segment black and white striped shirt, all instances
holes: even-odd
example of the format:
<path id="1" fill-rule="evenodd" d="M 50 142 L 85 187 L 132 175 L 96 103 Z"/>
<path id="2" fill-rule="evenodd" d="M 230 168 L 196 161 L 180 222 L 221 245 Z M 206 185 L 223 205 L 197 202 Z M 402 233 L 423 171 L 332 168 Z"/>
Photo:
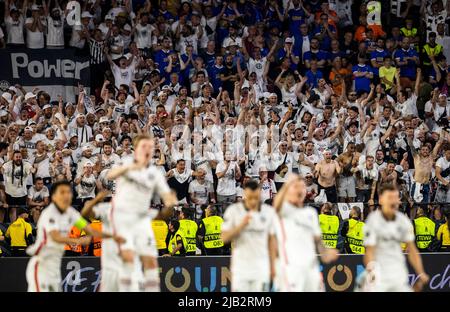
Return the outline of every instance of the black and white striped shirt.
<path id="1" fill-rule="evenodd" d="M 104 52 L 105 42 L 103 41 L 97 41 L 91 38 L 89 41 L 90 56 L 91 64 L 100 64 L 104 62 L 105 61 L 105 57 Z"/>

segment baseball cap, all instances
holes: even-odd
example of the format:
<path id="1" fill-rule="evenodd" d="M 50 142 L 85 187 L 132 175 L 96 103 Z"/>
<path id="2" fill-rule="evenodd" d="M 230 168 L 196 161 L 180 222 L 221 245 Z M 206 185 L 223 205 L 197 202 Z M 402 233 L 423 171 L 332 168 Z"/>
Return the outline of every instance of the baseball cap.
<path id="1" fill-rule="evenodd" d="M 49 104 L 45 104 L 47 105 L 44 105 L 42 109 L 44 110 L 50 108 L 51 108 L 53 107 Z"/>
<path id="2" fill-rule="evenodd" d="M 285 43 L 291 43 L 292 44 L 293 43 L 293 39 L 291 37 L 287 37 L 285 40 Z"/>
<path id="3" fill-rule="evenodd" d="M 82 145 L 81 151 L 83 152 L 89 150 L 91 150 L 91 147 L 88 145 L 84 145 L 83 147 Z"/>
<path id="4" fill-rule="evenodd" d="M 24 131 L 31 131 L 32 133 L 33 129 L 29 126 L 28 126 L 24 128 Z"/>
<path id="5" fill-rule="evenodd" d="M 105 21 L 108 20 L 114 20 L 113 16 L 110 14 L 106 14 L 105 17 Z"/>
<path id="6" fill-rule="evenodd" d="M 109 123 L 110 121 L 108 117 L 104 116 L 99 119 L 99 123 Z"/>
<path id="7" fill-rule="evenodd" d="M 105 140 L 103 135 L 101 134 L 97 134 L 95 137 L 95 141 L 100 142 L 104 142 Z"/>
<path id="8" fill-rule="evenodd" d="M 40 7 L 38 5 L 34 4 L 31 6 L 31 10 L 34 11 L 36 11 L 40 9 Z"/>
<path id="9" fill-rule="evenodd" d="M 0 117 L 3 117 L 8 115 L 8 112 L 7 111 L 2 109 L 1 111 L 0 109 Z"/>
<path id="10" fill-rule="evenodd" d="M 12 91 L 17 94 L 18 93 L 18 89 L 14 86 L 11 86 L 7 89 L 11 91 Z"/>
<path id="11" fill-rule="evenodd" d="M 76 118 L 85 117 L 86 117 L 85 114 L 81 113 L 77 115 Z"/>
<path id="12" fill-rule="evenodd" d="M 28 99 L 36 98 L 36 95 L 31 92 L 27 92 L 25 95 L 25 100 L 30 100 Z"/>
<path id="13" fill-rule="evenodd" d="M 10 93 L 9 92 L 5 92 L 2 94 L 2 98 L 5 99 L 10 105 L 12 102 L 12 97 Z"/>
<path id="14" fill-rule="evenodd" d="M 83 167 L 91 166 L 92 168 L 93 164 L 92 162 L 88 160 L 88 162 L 87 160 Z"/>
<path id="15" fill-rule="evenodd" d="M 83 13 L 82 11 L 81 18 L 91 18 L 94 16 L 92 15 L 87 11 L 84 11 Z"/>

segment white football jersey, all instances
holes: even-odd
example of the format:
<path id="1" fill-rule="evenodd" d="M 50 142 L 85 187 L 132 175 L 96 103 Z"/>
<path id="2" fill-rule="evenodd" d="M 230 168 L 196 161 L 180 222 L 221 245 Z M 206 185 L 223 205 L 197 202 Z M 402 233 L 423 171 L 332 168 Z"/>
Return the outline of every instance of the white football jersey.
<path id="1" fill-rule="evenodd" d="M 152 198 L 155 193 L 160 196 L 169 192 L 170 189 L 167 183 L 166 179 L 158 168 L 154 166 L 150 166 L 143 169 L 130 171 L 117 179 L 114 201 L 116 211 L 122 213 L 127 213 L 146 214 L 149 210 Z M 124 165 L 131 164 L 133 161 L 133 157 L 129 156 L 122 160 Z"/>
<path id="2" fill-rule="evenodd" d="M 233 276 L 238 276 L 242 279 L 260 279 L 268 280 L 270 276 L 270 263 L 268 247 L 268 241 L 269 235 L 275 234 L 276 213 L 273 207 L 262 204 L 259 211 L 252 211 L 252 217 L 248 225 L 242 231 L 239 235 L 233 242 L 231 265 L 231 272 Z M 224 215 L 224 222 L 222 225 L 222 231 L 227 231 L 231 230 L 240 224 L 245 216 L 248 214 L 249 210 L 245 208 L 243 203 L 236 203 L 227 208 Z"/>
<path id="3" fill-rule="evenodd" d="M 279 225 L 277 228 L 277 237 L 279 248 L 279 255 L 283 264 L 288 266 L 307 267 L 311 268 L 318 264 L 316 250 L 315 238 L 320 237 L 321 233 L 317 211 L 310 207 L 298 208 L 288 203 L 284 203 L 282 207 L 279 219 Z"/>
<path id="4" fill-rule="evenodd" d="M 65 245 L 56 242 L 51 239 L 50 232 L 55 230 L 59 232 L 61 236 L 68 237 L 71 229 L 74 226 L 75 222 L 81 218 L 79 212 L 72 207 L 70 207 L 64 212 L 62 212 L 56 208 L 55 204 L 51 203 L 48 207 L 43 210 L 37 224 L 37 235 L 35 243 L 27 249 L 27 253 L 32 256 L 37 256 L 42 259 L 47 263 L 53 263 L 56 265 L 60 262 L 63 255 Z"/>
<path id="5" fill-rule="evenodd" d="M 402 251 L 401 243 L 411 242 L 415 240 L 414 230 L 411 222 L 403 213 L 396 212 L 394 220 L 385 220 L 380 209 L 371 213 L 367 219 L 364 229 L 364 246 L 375 246 L 374 260 L 381 274 L 383 280 L 390 279 L 396 279 L 407 278 L 408 272 L 405 257 Z"/>

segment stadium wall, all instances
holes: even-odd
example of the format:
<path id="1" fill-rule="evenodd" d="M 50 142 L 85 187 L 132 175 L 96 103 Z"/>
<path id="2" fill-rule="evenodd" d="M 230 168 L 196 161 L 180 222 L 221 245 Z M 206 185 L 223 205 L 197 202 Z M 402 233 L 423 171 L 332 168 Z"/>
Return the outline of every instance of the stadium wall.
<path id="1" fill-rule="evenodd" d="M 161 267 L 161 285 L 163 291 L 176 292 L 183 292 L 187 291 L 194 292 L 226 292 L 230 290 L 230 284 L 229 257 L 210 257 L 160 258 L 159 262 Z M 101 275 L 99 258 L 91 257 L 81 257 L 77 258 L 64 258 L 62 266 L 62 287 L 64 292 L 95 292 L 99 287 Z M 322 267 L 325 284 L 327 291 L 349 291 L 353 290 L 357 277 L 363 272 L 362 256 L 356 255 L 342 255 L 335 264 Z M 441 292 L 450 292 L 450 253 L 435 253 L 433 254 L 422 254 L 425 270 L 430 276 L 430 282 L 424 291 Z M 26 291 L 25 269 L 29 258 L 0 258 L 0 291 L 13 291 L 17 292 Z M 409 276 L 411 285 L 417 280 L 417 276 L 411 272 Z"/>

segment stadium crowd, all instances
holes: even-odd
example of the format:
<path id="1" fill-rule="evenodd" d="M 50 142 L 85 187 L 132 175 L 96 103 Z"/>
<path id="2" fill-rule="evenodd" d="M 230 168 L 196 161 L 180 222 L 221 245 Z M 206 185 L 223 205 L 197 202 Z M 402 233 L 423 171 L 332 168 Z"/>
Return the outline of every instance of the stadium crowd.
<path id="1" fill-rule="evenodd" d="M 179 201 L 177 217 L 169 223 L 154 221 L 155 233 L 159 232 L 159 249 L 164 250 L 177 235 L 180 225 L 195 232 L 189 236 L 182 234 L 183 247 L 177 254 L 196 254 L 196 248 L 207 254 L 223 253 L 226 249 L 214 229 L 220 228 L 222 214 L 227 205 L 242 199 L 242 184 L 253 179 L 260 181 L 262 201 L 270 202 L 292 171 L 305 177 L 308 190 L 306 201 L 320 210 L 322 231 L 329 234 L 328 245 L 352 253 L 362 253 L 349 243 L 348 235 L 356 235 L 354 223 L 361 223 L 377 206 L 377 191 L 382 184 L 395 184 L 401 191 L 404 211 L 426 238 L 417 244 L 421 250 L 444 249 L 450 245 L 446 205 L 450 200 L 450 77 L 447 61 L 450 57 L 450 1 L 393 0 L 376 2 L 345 0 L 191 0 L 132 1 L 128 0 L 81 0 L 81 23 L 70 26 L 67 22 L 66 0 L 5 0 L 0 31 L 0 46 L 9 48 L 50 49 L 67 48 L 90 57 L 91 82 L 87 86 L 80 81 L 77 103 L 66 102 L 63 97 L 51 98 L 43 89 L 26 90 L 20 85 L 10 86 L 0 96 L 0 158 L 2 185 L 0 191 L 0 240 L 8 239 L 19 255 L 33 238 L 33 226 L 48 203 L 51 184 L 59 180 L 70 180 L 77 195 L 74 206 L 80 207 L 102 190 L 114 193 L 115 184 L 106 178 L 109 169 L 133 152 L 133 137 L 144 132 L 155 137 L 154 164 L 165 174 Z M 335 203 L 364 203 L 364 209 L 352 208 L 349 220 L 343 220 Z M 88 252 L 79 246 L 67 246 L 68 254 L 96 254 L 94 246 Z"/>

